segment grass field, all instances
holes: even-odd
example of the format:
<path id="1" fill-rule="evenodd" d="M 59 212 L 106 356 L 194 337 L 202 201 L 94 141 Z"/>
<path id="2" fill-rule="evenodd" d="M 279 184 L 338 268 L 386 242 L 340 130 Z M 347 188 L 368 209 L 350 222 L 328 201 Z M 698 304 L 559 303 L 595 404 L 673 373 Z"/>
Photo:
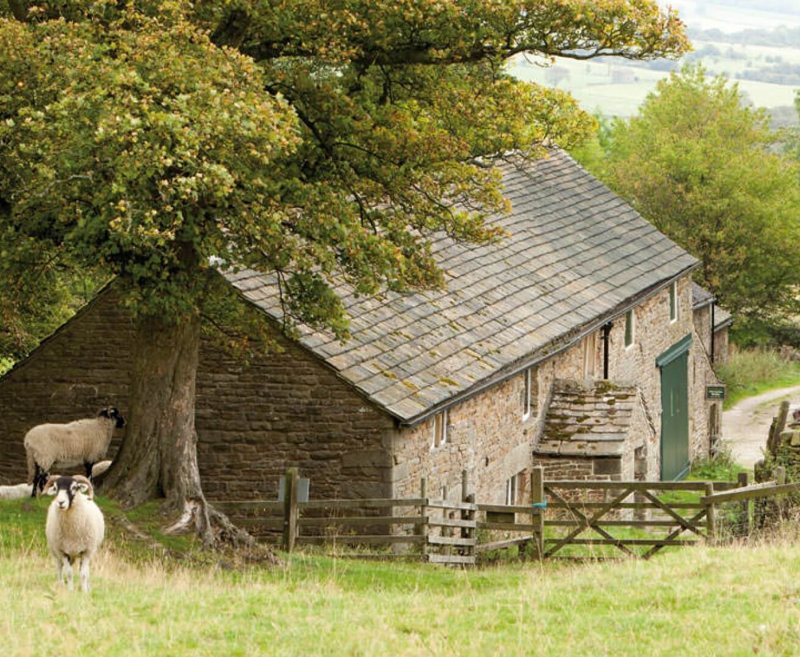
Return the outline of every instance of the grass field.
<path id="1" fill-rule="evenodd" d="M 786 540 L 753 548 L 706 548 L 674 552 L 647 562 L 624 561 L 577 565 L 528 563 L 465 571 L 413 564 L 377 564 L 298 555 L 279 568 L 228 569 L 224 564 L 203 567 L 160 563 L 113 532 L 93 570 L 94 589 L 89 595 L 57 589 L 42 534 L 46 502 L 0 502 L 0 629 L 4 657 L 50 654 L 145 655 L 488 655 L 795 655 L 800 637 L 800 551 Z"/>
<path id="2" fill-rule="evenodd" d="M 654 91 L 658 80 L 668 77 L 668 73 L 635 66 L 629 66 L 622 62 L 611 64 L 557 59 L 557 66 L 564 70 L 566 77 L 555 86 L 571 93 L 585 110 L 609 116 L 629 117 L 635 115 L 648 93 Z M 751 80 L 735 80 L 757 107 L 792 106 L 796 88 L 790 85 L 783 85 Z M 509 66 L 509 72 L 520 79 L 551 86 L 551 70 L 519 56 Z M 705 62 L 712 74 L 724 71 L 733 79 L 737 69 L 746 66 L 741 61 L 716 58 L 712 61 Z M 753 58 L 763 59 L 764 54 L 770 50 L 754 46 L 741 46 L 742 50 L 753 53 Z M 800 58 L 800 49 L 779 49 L 789 62 Z M 628 76 L 624 82 L 614 76 Z"/>
<path id="3" fill-rule="evenodd" d="M 729 408 L 742 399 L 775 389 L 800 385 L 800 362 L 783 360 L 775 351 L 753 349 L 734 352 L 723 366 L 719 368 L 717 374 L 727 387 L 727 392 L 724 407 Z"/>

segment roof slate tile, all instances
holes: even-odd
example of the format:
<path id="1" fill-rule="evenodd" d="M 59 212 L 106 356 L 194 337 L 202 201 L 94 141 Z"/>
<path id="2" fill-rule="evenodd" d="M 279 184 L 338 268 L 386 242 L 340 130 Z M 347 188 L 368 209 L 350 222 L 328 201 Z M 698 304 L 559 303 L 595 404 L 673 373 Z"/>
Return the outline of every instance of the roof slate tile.
<path id="1" fill-rule="evenodd" d="M 508 162 L 500 165 L 506 197 L 512 202 L 511 214 L 492 218 L 490 223 L 501 226 L 512 235 L 496 244 L 457 244 L 442 234 L 434 240 L 434 252 L 446 274 L 447 288 L 402 295 L 388 291 L 378 299 L 357 296 L 344 285 L 338 288 L 351 320 L 351 340 L 343 344 L 328 334 L 301 327 L 299 341 L 375 403 L 400 420 L 411 423 L 491 377 L 496 378 L 517 367 L 523 359 L 550 352 L 548 346 L 612 312 L 615 308 L 695 266 L 697 261 L 640 217 L 634 210 L 561 151 L 555 148 L 547 159 L 530 163 Z M 246 270 L 226 275 L 229 281 L 262 310 L 280 322 L 281 311 L 274 277 Z"/>

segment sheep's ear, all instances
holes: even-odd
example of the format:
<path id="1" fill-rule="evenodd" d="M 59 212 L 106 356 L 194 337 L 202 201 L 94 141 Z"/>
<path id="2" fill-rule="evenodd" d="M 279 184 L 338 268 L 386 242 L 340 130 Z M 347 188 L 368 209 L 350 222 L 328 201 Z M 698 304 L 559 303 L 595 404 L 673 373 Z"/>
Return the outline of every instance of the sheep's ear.
<path id="1" fill-rule="evenodd" d="M 43 493 L 52 496 L 56 495 L 58 490 L 57 483 L 57 477 L 51 477 L 45 485 L 43 489 Z"/>
<path id="2" fill-rule="evenodd" d="M 108 418 L 110 417 L 109 410 L 108 408 L 104 408 L 99 411 L 98 416 L 99 417 L 103 417 Z"/>

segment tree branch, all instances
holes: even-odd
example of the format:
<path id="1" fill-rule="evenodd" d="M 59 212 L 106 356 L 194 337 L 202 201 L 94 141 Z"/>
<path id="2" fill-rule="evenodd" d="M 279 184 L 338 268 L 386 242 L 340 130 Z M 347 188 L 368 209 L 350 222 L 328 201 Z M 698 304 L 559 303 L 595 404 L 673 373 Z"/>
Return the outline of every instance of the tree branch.
<path id="1" fill-rule="evenodd" d="M 15 19 L 21 22 L 28 22 L 29 18 L 28 13 L 28 3 L 24 0 L 8 0 L 8 4 Z"/>

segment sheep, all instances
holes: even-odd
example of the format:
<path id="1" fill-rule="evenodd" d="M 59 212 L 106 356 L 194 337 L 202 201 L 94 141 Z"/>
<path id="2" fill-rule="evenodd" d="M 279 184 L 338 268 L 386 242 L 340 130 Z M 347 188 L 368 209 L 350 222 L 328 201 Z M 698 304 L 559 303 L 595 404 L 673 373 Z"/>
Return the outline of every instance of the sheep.
<path id="1" fill-rule="evenodd" d="M 92 467 L 92 473 L 90 479 L 93 483 L 102 475 L 109 469 L 112 464 L 112 460 L 104 460 L 94 464 Z"/>
<path id="2" fill-rule="evenodd" d="M 23 498 L 29 496 L 30 486 L 27 482 L 15 485 L 0 485 L 0 500 L 10 500 Z"/>
<path id="3" fill-rule="evenodd" d="M 49 549 L 56 563 L 58 583 L 66 583 L 68 590 L 73 590 L 73 563 L 79 560 L 81 588 L 83 592 L 89 592 L 89 566 L 91 559 L 103 542 L 105 526 L 102 512 L 93 500 L 94 494 L 92 483 L 83 475 L 50 477 L 43 490 L 46 494 L 55 496 L 48 509 L 45 531 Z"/>
<path id="4" fill-rule="evenodd" d="M 111 406 L 100 410 L 96 418 L 83 419 L 64 424 L 43 424 L 34 427 L 27 432 L 23 440 L 27 458 L 28 479 L 32 484 L 31 497 L 35 497 L 38 490 L 42 490 L 52 465 L 57 462 L 63 466 L 83 464 L 87 478 L 91 481 L 93 477 L 92 466 L 105 456 L 115 428 L 125 427 L 125 420 L 115 407 Z"/>

